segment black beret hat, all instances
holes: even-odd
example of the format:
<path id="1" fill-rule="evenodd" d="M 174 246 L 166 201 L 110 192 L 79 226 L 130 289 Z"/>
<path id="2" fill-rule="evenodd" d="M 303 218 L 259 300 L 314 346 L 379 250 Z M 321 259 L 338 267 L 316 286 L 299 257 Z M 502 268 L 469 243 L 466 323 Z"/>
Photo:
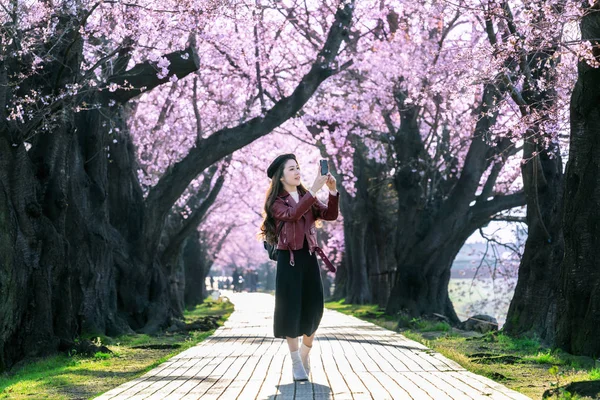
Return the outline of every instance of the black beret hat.
<path id="1" fill-rule="evenodd" d="M 280 155 L 273 160 L 267 169 L 267 176 L 272 180 L 273 176 L 279 167 L 285 162 L 290 159 L 294 159 L 297 163 L 296 155 L 290 153 L 288 154 L 284 154 Z"/>

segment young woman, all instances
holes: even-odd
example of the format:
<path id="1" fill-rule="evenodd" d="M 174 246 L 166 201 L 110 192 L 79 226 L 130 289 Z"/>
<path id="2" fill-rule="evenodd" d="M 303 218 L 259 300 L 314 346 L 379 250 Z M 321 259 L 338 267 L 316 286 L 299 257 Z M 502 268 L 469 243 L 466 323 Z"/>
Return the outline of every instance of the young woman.
<path id="1" fill-rule="evenodd" d="M 315 335 L 323 314 L 323 292 L 319 266 L 315 253 L 317 247 L 315 223 L 317 219 L 336 220 L 338 215 L 339 195 L 336 186 L 336 179 L 330 174 L 321 176 L 320 171 L 309 191 L 302 184 L 300 178 L 300 168 L 294 154 L 284 154 L 277 157 L 266 170 L 271 182 L 266 195 L 265 209 L 265 218 L 260 232 L 268 242 L 277 246 L 278 252 L 274 319 L 274 337 L 287 339 L 292 361 L 294 380 L 307 380 L 310 369 L 309 355 Z M 325 184 L 329 190 L 329 197 L 327 206 L 316 199 L 316 194 Z M 299 350 L 298 337 L 302 335 L 302 344 Z"/>

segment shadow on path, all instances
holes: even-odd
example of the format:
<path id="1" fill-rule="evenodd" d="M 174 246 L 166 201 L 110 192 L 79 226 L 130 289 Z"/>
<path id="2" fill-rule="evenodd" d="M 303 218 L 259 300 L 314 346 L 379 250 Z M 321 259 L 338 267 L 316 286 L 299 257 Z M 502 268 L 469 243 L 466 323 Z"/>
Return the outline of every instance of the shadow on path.
<path id="1" fill-rule="evenodd" d="M 282 399 L 283 400 L 302 399 L 308 399 L 308 398 L 316 400 L 325 399 L 331 399 L 331 389 L 327 386 L 309 382 L 311 381 L 307 381 L 305 382 L 299 382 L 282 385 L 277 385 L 278 393 L 267 397 L 268 400 Z M 312 385 L 312 388 L 303 388 L 304 385 Z"/>

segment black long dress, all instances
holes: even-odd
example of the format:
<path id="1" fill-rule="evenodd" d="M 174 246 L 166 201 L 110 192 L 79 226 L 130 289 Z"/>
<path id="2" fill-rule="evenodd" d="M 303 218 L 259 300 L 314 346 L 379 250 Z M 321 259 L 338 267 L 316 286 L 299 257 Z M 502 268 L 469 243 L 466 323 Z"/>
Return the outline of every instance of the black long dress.
<path id="1" fill-rule="evenodd" d="M 315 253 L 310 255 L 307 239 L 304 237 L 304 247 L 300 250 L 294 250 L 295 266 L 290 266 L 290 252 L 286 250 L 278 250 L 275 301 L 274 324 L 274 334 L 275 338 L 296 337 L 305 334 L 309 336 L 315 332 L 319 325 L 323 314 L 324 302 L 320 269 Z"/>

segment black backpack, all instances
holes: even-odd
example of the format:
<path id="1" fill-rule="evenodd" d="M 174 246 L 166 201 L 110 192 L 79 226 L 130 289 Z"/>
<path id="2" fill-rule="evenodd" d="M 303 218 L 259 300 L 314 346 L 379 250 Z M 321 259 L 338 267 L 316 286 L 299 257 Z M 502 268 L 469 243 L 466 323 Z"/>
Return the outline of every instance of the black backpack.
<path id="1" fill-rule="evenodd" d="M 277 261 L 278 253 L 277 245 L 272 245 L 270 244 L 266 241 L 264 241 L 264 247 L 267 252 L 270 259 L 276 261 Z M 281 221 L 276 233 L 277 239 L 279 234 L 283 226 L 284 222 L 284 221 Z"/>

